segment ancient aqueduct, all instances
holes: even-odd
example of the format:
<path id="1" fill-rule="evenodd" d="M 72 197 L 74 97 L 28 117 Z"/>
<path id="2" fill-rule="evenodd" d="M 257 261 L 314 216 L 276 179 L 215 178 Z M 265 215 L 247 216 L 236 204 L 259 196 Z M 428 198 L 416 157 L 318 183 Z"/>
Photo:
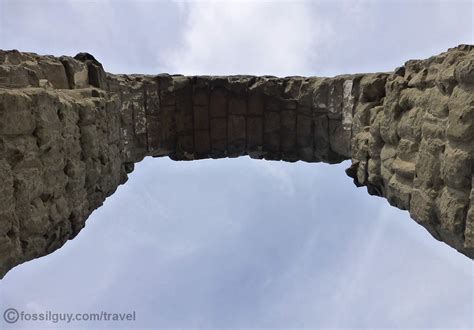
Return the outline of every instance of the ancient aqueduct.
<path id="1" fill-rule="evenodd" d="M 409 211 L 411 217 L 434 236 L 472 259 L 474 252 L 474 45 L 461 45 L 425 60 L 411 60 L 392 72 L 384 73 L 342 75 L 331 78 L 310 77 L 234 76 L 132 75 L 109 74 L 90 54 L 81 53 L 73 57 L 42 56 L 14 51 L 0 51 L 0 279 L 17 264 L 51 253 L 77 235 L 92 212 L 126 180 L 134 165 L 146 156 L 167 156 L 174 160 L 233 157 L 247 155 L 256 159 L 336 163 L 349 159 L 353 163 L 346 171 L 357 186 L 366 186 L 369 194 L 385 197 L 391 205 Z"/>

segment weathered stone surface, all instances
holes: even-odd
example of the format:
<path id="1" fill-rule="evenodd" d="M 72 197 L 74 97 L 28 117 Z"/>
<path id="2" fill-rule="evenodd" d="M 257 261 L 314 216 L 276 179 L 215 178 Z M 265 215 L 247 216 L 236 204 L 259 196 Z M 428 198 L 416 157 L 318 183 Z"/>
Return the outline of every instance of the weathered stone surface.
<path id="1" fill-rule="evenodd" d="M 471 67 L 474 60 L 473 46 L 462 45 L 437 56 L 424 60 L 409 61 L 395 72 L 387 75 L 384 92 L 378 87 L 379 93 L 371 93 L 370 100 L 377 101 L 383 107 L 380 126 L 374 122 L 368 123 L 358 112 L 363 111 L 363 107 L 356 107 L 357 129 L 352 141 L 352 157 L 353 167 L 361 168 L 366 160 L 374 160 L 373 165 L 361 170 L 368 171 L 368 176 L 381 177 L 380 190 L 393 206 L 408 210 L 413 219 L 424 226 L 434 237 L 445 242 L 471 258 L 474 257 L 472 213 L 472 187 L 474 167 L 474 118 L 473 114 L 474 96 L 474 72 Z M 371 185 L 361 181 L 356 170 L 352 168 L 349 172 L 358 185 L 366 185 L 370 193 Z M 375 149 L 369 145 L 370 153 L 366 152 L 368 140 L 380 141 Z M 363 128 L 364 122 L 371 136 L 367 137 Z M 361 86 L 366 85 L 367 76 L 361 79 Z M 362 104 L 367 97 L 363 90 Z"/>
<path id="2" fill-rule="evenodd" d="M 409 211 L 412 218 L 427 229 L 437 239 L 442 240 L 470 258 L 474 258 L 474 69 L 474 46 L 462 45 L 426 60 L 412 60 L 390 73 L 344 75 L 331 78 L 229 76 L 133 75 L 109 75 L 94 57 L 86 53 L 58 58 L 14 51 L 0 51 L 0 201 L 0 278 L 15 265 L 52 252 L 77 235 L 92 212 L 126 180 L 135 163 L 147 156 L 168 156 L 175 160 L 232 157 L 244 155 L 259 159 L 335 163 L 351 158 L 353 165 L 346 171 L 358 186 L 366 186 L 369 194 L 385 197 L 392 205 Z"/>

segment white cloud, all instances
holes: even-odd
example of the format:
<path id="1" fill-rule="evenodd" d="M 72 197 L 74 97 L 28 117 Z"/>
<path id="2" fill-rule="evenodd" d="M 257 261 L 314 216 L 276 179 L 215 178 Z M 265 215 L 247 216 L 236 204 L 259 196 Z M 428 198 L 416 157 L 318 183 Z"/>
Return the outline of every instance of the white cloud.
<path id="1" fill-rule="evenodd" d="M 295 193 L 295 183 L 291 174 L 287 166 L 280 166 L 283 165 L 279 162 L 269 161 L 254 161 L 254 166 L 260 174 L 269 176 L 275 183 L 276 187 L 278 187 L 278 193 L 287 195 L 288 196 L 293 196 Z"/>
<path id="2" fill-rule="evenodd" d="M 185 30 L 181 43 L 163 56 L 163 60 L 172 71 L 187 74 L 257 74 L 286 75 L 304 74 L 307 70 L 315 49 L 320 48 L 321 44 L 331 36 L 330 28 L 326 21 L 310 10 L 312 4 L 308 2 L 274 2 L 204 2 L 188 3 L 182 8 L 187 18 Z"/>

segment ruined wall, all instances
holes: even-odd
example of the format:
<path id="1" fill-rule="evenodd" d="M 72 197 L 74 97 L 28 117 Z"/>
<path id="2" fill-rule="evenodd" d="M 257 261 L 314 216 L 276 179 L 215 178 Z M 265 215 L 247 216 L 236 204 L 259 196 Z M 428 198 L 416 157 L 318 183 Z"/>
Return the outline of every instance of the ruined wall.
<path id="1" fill-rule="evenodd" d="M 473 162 L 474 156 L 474 46 L 460 46 L 424 61 L 411 61 L 390 73 L 344 75 L 332 78 L 306 77 L 203 76 L 159 75 L 109 75 L 91 55 L 82 53 L 73 58 L 64 56 L 59 58 L 14 51 L 0 52 L 0 183 L 0 264 L 0 278 L 15 265 L 52 252 L 79 233 L 91 213 L 125 181 L 134 164 L 147 156 L 167 156 L 176 160 L 249 156 L 257 159 L 337 163 L 352 158 L 352 166 L 346 171 L 358 186 L 366 186 L 370 194 L 386 197 L 392 205 L 408 210 L 413 219 L 427 228 L 432 235 L 472 258 L 474 254 Z"/>

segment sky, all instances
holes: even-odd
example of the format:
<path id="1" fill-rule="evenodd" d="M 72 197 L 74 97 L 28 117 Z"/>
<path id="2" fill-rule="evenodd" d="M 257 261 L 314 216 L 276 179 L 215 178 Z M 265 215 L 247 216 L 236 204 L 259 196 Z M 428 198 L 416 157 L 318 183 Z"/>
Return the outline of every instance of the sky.
<path id="1" fill-rule="evenodd" d="M 10 271 L 0 283 L 0 313 L 10 307 L 28 313 L 136 312 L 135 322 L 19 322 L 10 325 L 0 319 L 2 329 L 65 328 L 368 328 L 474 329 L 474 266 L 471 260 L 433 238 L 404 211 L 390 207 L 386 200 L 368 195 L 365 188 L 356 188 L 344 172 L 348 162 L 337 165 L 260 161 L 243 158 L 176 163 L 166 158 L 146 159 L 137 165 L 125 184 L 90 216 L 85 227 L 77 237 L 52 254 L 23 264 Z M 345 73 L 391 71 L 409 59 L 429 57 L 462 43 L 473 43 L 473 3 L 468 1 L 257 1 L 223 2 L 107 1 L 46 1 L 0 0 L 0 48 L 56 55 L 72 55 L 85 51 L 94 55 L 110 73 L 250 74 L 329 76 Z"/>

